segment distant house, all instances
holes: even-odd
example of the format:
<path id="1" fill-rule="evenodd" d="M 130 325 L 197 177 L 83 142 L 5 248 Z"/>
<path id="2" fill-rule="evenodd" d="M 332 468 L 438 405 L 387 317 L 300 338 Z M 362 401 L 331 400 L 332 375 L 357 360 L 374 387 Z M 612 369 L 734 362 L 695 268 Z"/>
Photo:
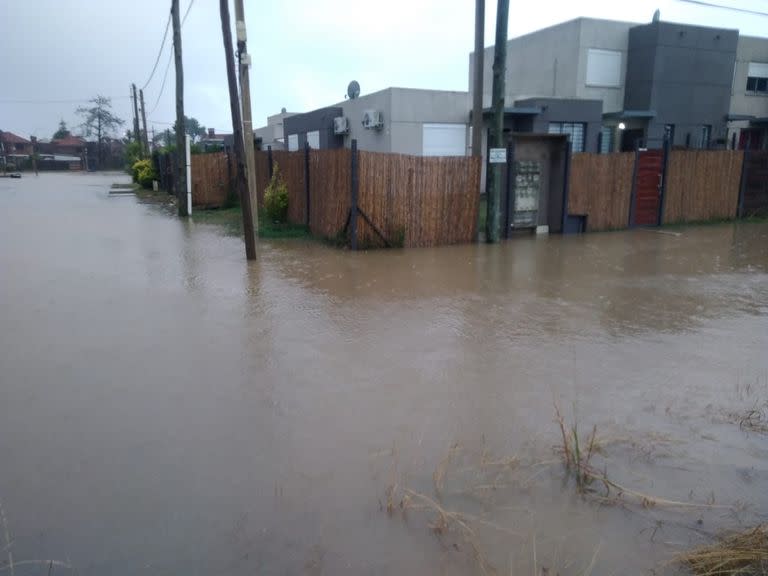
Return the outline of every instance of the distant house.
<path id="1" fill-rule="evenodd" d="M 102 139 L 100 147 L 97 141 L 90 141 L 86 142 L 84 151 L 86 167 L 87 170 L 119 170 L 124 168 L 125 160 L 125 145 L 122 140 L 105 136 Z"/>
<path id="2" fill-rule="evenodd" d="M 4 155 L 9 163 L 12 163 L 16 160 L 24 160 L 30 157 L 33 152 L 33 147 L 32 142 L 9 131 L 0 131 L 0 143 L 2 146 Z"/>
<path id="3" fill-rule="evenodd" d="M 51 144 L 53 153 L 58 155 L 81 156 L 84 152 L 86 145 L 86 141 L 79 137 L 73 136 L 69 136 L 65 138 L 52 140 Z"/>
<path id="4" fill-rule="evenodd" d="M 289 151 L 301 150 L 306 144 L 315 149 L 328 149 L 349 147 L 353 138 L 361 150 L 422 156 L 468 156 L 468 126 L 470 101 L 467 92 L 397 88 L 389 88 L 384 90 L 345 100 L 332 106 L 300 114 L 285 116 L 282 120 L 286 146 Z"/>
<path id="5" fill-rule="evenodd" d="M 231 146 L 232 134 L 217 134 L 214 128 L 209 128 L 206 136 L 200 139 L 199 144 L 205 151 L 220 150 L 227 146 Z"/>
<path id="6" fill-rule="evenodd" d="M 266 150 L 269 146 L 274 150 L 282 150 L 286 149 L 284 133 L 284 122 L 285 118 L 295 115 L 295 113 L 287 112 L 284 107 L 281 112 L 268 117 L 266 126 L 254 130 L 255 145 L 262 150 Z"/>

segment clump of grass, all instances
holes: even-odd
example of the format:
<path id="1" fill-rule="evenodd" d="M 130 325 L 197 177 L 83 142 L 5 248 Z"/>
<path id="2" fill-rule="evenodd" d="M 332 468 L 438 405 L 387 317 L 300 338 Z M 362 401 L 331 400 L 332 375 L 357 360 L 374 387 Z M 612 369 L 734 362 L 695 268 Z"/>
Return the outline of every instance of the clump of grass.
<path id="1" fill-rule="evenodd" d="M 397 474 L 398 456 L 394 449 L 389 483 L 385 491 L 384 501 L 380 501 L 380 509 L 390 515 L 401 514 L 405 520 L 410 512 L 422 512 L 430 516 L 428 526 L 433 534 L 443 542 L 448 538 L 453 549 L 466 551 L 474 562 L 482 575 L 489 576 L 499 573 L 482 550 L 478 533 L 479 528 L 489 528 L 507 535 L 522 536 L 517 533 L 479 516 L 451 509 L 441 501 L 445 491 L 446 480 L 450 472 L 457 475 L 460 485 L 470 476 L 473 483 L 467 490 L 461 490 L 461 494 L 479 495 L 506 485 L 500 483 L 503 475 L 511 471 L 517 464 L 517 458 L 494 459 L 490 454 L 483 439 L 481 452 L 466 450 L 458 443 L 452 444 L 446 454 L 437 465 L 432 476 L 434 497 L 404 487 Z"/>
<path id="2" fill-rule="evenodd" d="M 745 531 L 729 534 L 721 538 L 716 543 L 682 554 L 676 558 L 677 562 L 685 566 L 696 576 L 733 576 L 737 575 L 750 576 L 763 576 L 768 574 L 768 524 L 762 524 Z"/>
<path id="3" fill-rule="evenodd" d="M 741 416 L 740 423 L 741 429 L 755 432 L 768 433 L 768 402 L 766 402 L 762 405 L 755 405 Z"/>
<path id="4" fill-rule="evenodd" d="M 239 236 L 243 235 L 242 211 L 240 205 L 235 205 L 218 209 L 198 210 L 193 211 L 192 219 L 197 222 L 221 226 L 229 236 Z M 305 238 L 309 236 L 309 232 L 306 226 L 274 221 L 269 219 L 264 211 L 259 210 L 259 237 L 271 239 L 290 238 Z"/>
<path id="5" fill-rule="evenodd" d="M 630 503 L 638 504 L 644 508 L 650 508 L 659 506 L 685 508 L 719 508 L 728 509 L 733 507 L 715 504 L 714 495 L 707 503 L 685 502 L 656 497 L 621 485 L 608 477 L 606 467 L 600 470 L 590 462 L 595 454 L 600 450 L 599 443 L 596 439 L 597 429 L 595 425 L 584 443 L 579 436 L 578 425 L 575 421 L 571 426 L 567 426 L 557 404 L 555 404 L 555 418 L 561 433 L 562 443 L 557 449 L 561 455 L 567 471 L 575 480 L 578 492 L 587 495 L 603 504 L 615 505 Z M 595 488 L 595 483 L 602 486 L 604 493 L 600 494 Z"/>
<path id="6" fill-rule="evenodd" d="M 590 463 L 592 458 L 596 451 L 596 442 L 597 426 L 593 426 L 591 433 L 586 439 L 586 445 L 579 439 L 578 424 L 575 420 L 568 431 L 563 417 L 557 404 L 555 404 L 556 420 L 561 431 L 562 441 L 560 448 L 566 468 L 574 476 L 578 490 L 583 493 L 588 489 L 593 480 L 601 476 L 592 467 Z"/>

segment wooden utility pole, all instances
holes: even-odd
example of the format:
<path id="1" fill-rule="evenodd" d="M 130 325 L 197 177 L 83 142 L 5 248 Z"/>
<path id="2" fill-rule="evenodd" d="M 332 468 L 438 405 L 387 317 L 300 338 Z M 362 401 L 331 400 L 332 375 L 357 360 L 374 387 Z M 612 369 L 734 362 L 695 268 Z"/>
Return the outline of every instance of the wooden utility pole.
<path id="1" fill-rule="evenodd" d="M 509 0 L 498 0 L 495 44 L 494 53 L 492 94 L 493 120 L 491 130 L 492 148 L 505 148 L 504 139 L 504 104 L 507 40 Z M 486 241 L 490 243 L 498 242 L 499 238 L 500 216 L 501 175 L 501 163 L 488 164 L 486 182 L 487 200 Z"/>
<path id="2" fill-rule="evenodd" d="M 144 102 L 143 89 L 140 89 L 140 94 L 141 116 L 143 127 L 143 140 L 142 140 L 145 153 L 148 157 L 150 154 L 150 150 L 148 138 L 147 126 L 146 121 L 145 106 Z"/>
<path id="3" fill-rule="evenodd" d="M 256 250 L 255 231 L 251 201 L 246 174 L 242 124 L 238 96 L 234 57 L 231 36 L 231 26 L 228 0 L 220 0 L 220 12 L 224 50 L 225 55 L 233 130 L 233 143 L 236 166 L 236 188 L 241 200 L 246 252 L 247 260 L 254 260 L 256 256 Z"/>
<path id="4" fill-rule="evenodd" d="M 472 136 L 472 155 L 476 157 L 482 157 L 482 139 L 483 121 L 482 117 L 483 101 L 484 52 L 484 33 L 485 11 L 485 0 L 475 0 L 475 34 L 473 82 Z"/>
<path id="5" fill-rule="evenodd" d="M 181 30 L 179 8 L 179 0 L 172 0 L 172 14 L 174 58 L 176 78 L 176 173 L 175 184 L 179 216 L 188 216 L 186 197 L 186 165 L 185 142 L 184 102 L 184 91 L 183 72 Z"/>
<path id="6" fill-rule="evenodd" d="M 145 157 L 144 152 L 143 141 L 141 135 L 139 124 L 139 117 L 137 99 L 137 94 L 136 85 L 132 83 L 132 96 L 134 112 L 133 122 L 134 132 L 134 140 L 140 144 L 140 154 L 143 159 Z"/>
<path id="7" fill-rule="evenodd" d="M 237 42 L 239 61 L 239 73 L 243 129 L 244 149 L 246 159 L 248 190 L 252 212 L 252 217 L 255 239 L 258 240 L 258 199 L 256 190 L 255 163 L 249 75 L 251 59 L 247 51 L 247 38 L 243 4 L 243 0 L 235 0 L 235 13 Z"/>

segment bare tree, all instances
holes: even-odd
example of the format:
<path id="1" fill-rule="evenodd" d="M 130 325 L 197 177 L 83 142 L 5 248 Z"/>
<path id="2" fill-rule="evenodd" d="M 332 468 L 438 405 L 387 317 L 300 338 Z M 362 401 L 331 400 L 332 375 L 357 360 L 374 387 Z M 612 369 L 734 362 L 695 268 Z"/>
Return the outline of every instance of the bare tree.
<path id="1" fill-rule="evenodd" d="M 123 120 L 111 112 L 111 99 L 100 95 L 98 95 L 89 101 L 92 106 L 79 107 L 76 112 L 84 118 L 82 125 L 83 131 L 86 136 L 96 135 L 97 139 L 98 160 L 100 165 L 103 161 L 102 146 L 104 138 L 112 133 L 116 129 L 124 124 Z"/>

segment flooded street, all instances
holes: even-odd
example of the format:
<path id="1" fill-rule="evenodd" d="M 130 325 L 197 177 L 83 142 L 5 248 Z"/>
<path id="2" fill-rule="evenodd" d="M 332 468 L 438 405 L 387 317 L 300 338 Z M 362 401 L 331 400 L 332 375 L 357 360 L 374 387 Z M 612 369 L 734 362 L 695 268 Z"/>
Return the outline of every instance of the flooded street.
<path id="1" fill-rule="evenodd" d="M 258 262 L 246 264 L 242 240 L 213 225 L 181 221 L 165 208 L 107 193 L 112 182 L 127 182 L 125 175 L 27 174 L 20 180 L 0 179 L 0 490 L 17 576 L 44 574 L 49 558 L 62 562 L 52 573 L 88 575 L 401 574 L 534 573 L 533 564 L 564 576 L 588 569 L 594 574 L 675 573 L 672 557 L 723 529 L 765 522 L 768 511 L 768 435 L 744 429 L 741 415 L 768 400 L 768 223 L 751 223 L 517 240 L 506 244 L 353 253 L 308 240 L 263 241 Z M 596 425 L 595 469 L 642 497 L 597 483 L 592 495 L 580 496 L 559 461 L 555 404 L 585 440 Z M 472 538 L 438 520 L 423 495 L 472 524 Z M 0 569 L 8 573 L 6 544 L 0 532 Z"/>

